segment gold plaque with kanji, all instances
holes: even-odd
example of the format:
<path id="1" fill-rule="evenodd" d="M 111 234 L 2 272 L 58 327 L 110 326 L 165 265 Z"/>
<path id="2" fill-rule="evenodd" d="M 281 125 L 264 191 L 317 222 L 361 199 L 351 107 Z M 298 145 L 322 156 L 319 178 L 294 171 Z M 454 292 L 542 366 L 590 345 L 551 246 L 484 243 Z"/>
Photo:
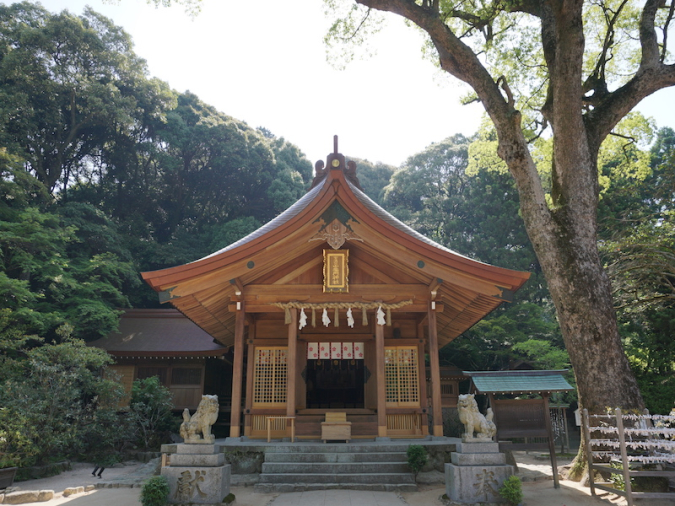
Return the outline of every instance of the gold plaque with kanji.
<path id="1" fill-rule="evenodd" d="M 323 270 L 324 280 L 323 293 L 334 293 L 336 292 L 347 293 L 349 290 L 348 282 L 349 268 L 348 264 L 349 250 L 323 250 L 324 262 Z"/>

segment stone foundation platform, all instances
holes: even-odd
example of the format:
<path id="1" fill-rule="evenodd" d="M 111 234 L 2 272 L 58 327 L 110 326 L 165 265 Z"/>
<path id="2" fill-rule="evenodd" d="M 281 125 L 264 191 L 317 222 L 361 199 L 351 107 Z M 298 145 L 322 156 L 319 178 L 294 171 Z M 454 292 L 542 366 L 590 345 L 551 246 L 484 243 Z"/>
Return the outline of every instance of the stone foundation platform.
<path id="1" fill-rule="evenodd" d="M 499 452 L 499 443 L 471 443 L 463 442 L 457 445 L 457 451 L 451 454 L 451 464 L 445 464 L 446 484 L 446 494 L 450 501 L 459 504 L 499 504 L 504 502 L 498 491 L 505 479 L 514 474 L 514 468 L 506 463 L 506 456 Z"/>

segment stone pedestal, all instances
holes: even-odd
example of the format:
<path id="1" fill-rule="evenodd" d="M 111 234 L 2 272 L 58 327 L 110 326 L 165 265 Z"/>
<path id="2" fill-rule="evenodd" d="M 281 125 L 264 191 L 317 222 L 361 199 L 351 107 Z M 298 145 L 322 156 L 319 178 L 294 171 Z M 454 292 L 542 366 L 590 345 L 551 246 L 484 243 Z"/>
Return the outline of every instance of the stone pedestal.
<path id="1" fill-rule="evenodd" d="M 167 478 L 171 490 L 167 501 L 171 504 L 179 504 L 222 505 L 222 501 L 230 492 L 230 465 L 225 463 L 224 456 L 215 445 L 208 445 L 178 444 L 176 453 L 171 455 L 169 465 L 162 468 L 161 474 Z"/>
<path id="2" fill-rule="evenodd" d="M 494 442 L 486 443 L 471 443 L 463 442 L 457 445 L 457 451 L 451 454 L 451 464 L 445 464 L 446 484 L 446 494 L 452 502 L 462 504 L 496 504 L 505 502 L 499 495 L 498 491 L 505 479 L 514 474 L 513 466 L 506 464 L 506 456 L 499 452 L 499 444 Z"/>

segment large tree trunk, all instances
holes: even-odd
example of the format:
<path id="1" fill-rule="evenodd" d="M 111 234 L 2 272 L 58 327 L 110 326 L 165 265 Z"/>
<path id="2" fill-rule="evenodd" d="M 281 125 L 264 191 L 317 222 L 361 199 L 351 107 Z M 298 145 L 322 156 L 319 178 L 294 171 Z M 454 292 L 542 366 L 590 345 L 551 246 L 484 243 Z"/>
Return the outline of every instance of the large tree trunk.
<path id="1" fill-rule="evenodd" d="M 574 214 L 573 210 L 561 208 L 552 213 L 551 228 L 544 231 L 530 225 L 527 229 L 534 246 L 556 308 L 562 333 L 576 377 L 580 404 L 592 412 L 600 412 L 609 407 L 642 408 L 643 404 L 640 392 L 624 352 L 618 331 L 609 279 L 602 265 L 598 252 L 594 225 L 586 222 L 583 218 L 571 219 L 569 215 Z M 589 215 L 587 222 L 592 222 L 595 217 Z M 537 221 L 527 218 L 526 222 Z M 593 233 L 585 229 L 591 227 Z"/>
<path id="2" fill-rule="evenodd" d="M 408 0 L 356 0 L 375 9 L 394 12 L 414 22 L 429 35 L 438 52 L 441 68 L 472 87 L 492 120 L 499 137 L 499 155 L 506 162 L 518 188 L 523 219 L 546 278 L 555 304 L 563 336 L 576 377 L 580 404 L 592 412 L 599 412 L 608 407 L 643 408 L 643 401 L 620 340 L 608 277 L 604 271 L 597 247 L 597 220 L 598 188 L 597 155 L 600 144 L 611 129 L 630 108 L 630 102 L 645 96 L 644 80 L 637 82 L 633 90 L 643 90 L 625 102 L 628 92 L 617 94 L 614 102 L 595 107 L 592 118 L 586 117 L 582 73 L 585 46 L 582 21 L 583 0 L 541 0 L 519 3 L 521 7 L 540 19 L 543 50 L 549 72 L 548 97 L 542 113 L 552 128 L 554 136 L 551 200 L 549 204 L 521 126 L 521 117 L 505 78 L 492 77 L 476 54 L 453 33 L 438 12 L 438 3 L 426 2 L 420 5 Z"/>

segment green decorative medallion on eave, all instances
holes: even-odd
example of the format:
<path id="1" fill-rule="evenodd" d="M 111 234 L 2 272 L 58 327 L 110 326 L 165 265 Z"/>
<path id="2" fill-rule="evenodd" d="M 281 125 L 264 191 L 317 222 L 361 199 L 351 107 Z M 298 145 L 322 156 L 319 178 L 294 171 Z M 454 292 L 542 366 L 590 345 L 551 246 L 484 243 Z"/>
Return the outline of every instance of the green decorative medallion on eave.
<path id="1" fill-rule="evenodd" d="M 514 295 L 514 291 L 501 287 L 496 287 L 499 288 L 501 292 L 501 294 L 499 295 L 495 295 L 494 297 L 503 301 L 509 302 L 513 302 Z"/>
<path id="2" fill-rule="evenodd" d="M 171 292 L 177 287 L 174 286 L 163 291 L 159 292 L 159 301 L 160 303 L 164 303 L 169 301 L 173 299 L 179 298 L 178 296 L 174 296 Z"/>
<path id="3" fill-rule="evenodd" d="M 351 231 L 352 230 L 347 222 L 352 219 L 355 223 L 359 223 L 336 199 L 313 223 L 319 222 L 323 219 L 323 225 L 320 230 L 322 230 L 336 219 Z"/>

